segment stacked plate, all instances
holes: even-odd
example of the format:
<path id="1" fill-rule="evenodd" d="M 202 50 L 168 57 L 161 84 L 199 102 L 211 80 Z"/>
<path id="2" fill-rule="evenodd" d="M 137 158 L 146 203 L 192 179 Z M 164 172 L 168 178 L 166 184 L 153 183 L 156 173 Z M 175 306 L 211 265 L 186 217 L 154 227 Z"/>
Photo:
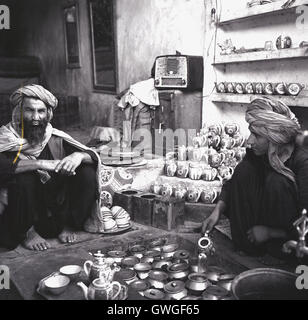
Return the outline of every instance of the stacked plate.
<path id="1" fill-rule="evenodd" d="M 111 209 L 111 210 L 113 217 L 115 220 L 118 228 L 125 228 L 130 226 L 130 216 L 123 208 L 116 206 Z"/>
<path id="2" fill-rule="evenodd" d="M 105 232 L 110 232 L 114 231 L 118 229 L 121 229 L 129 227 L 131 223 L 131 219 L 129 214 L 122 208 L 117 206 L 116 206 L 111 209 L 104 207 L 101 208 L 101 211 L 104 227 Z"/>

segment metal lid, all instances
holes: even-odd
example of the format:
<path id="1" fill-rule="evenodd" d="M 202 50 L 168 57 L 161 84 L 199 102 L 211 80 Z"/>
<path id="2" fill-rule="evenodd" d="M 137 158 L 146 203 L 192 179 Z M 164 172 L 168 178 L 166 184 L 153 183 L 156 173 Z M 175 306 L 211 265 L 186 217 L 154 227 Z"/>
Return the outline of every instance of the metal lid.
<path id="1" fill-rule="evenodd" d="M 165 295 L 162 291 L 155 289 L 149 289 L 144 292 L 144 296 L 149 299 L 154 300 L 163 300 L 165 296 Z"/>
<path id="2" fill-rule="evenodd" d="M 145 291 L 149 289 L 151 285 L 147 281 L 143 280 L 136 280 L 136 281 L 130 284 L 130 286 L 134 289 L 138 291 Z"/>
<path id="3" fill-rule="evenodd" d="M 237 275 L 231 274 L 224 274 L 219 276 L 219 281 L 229 281 L 233 280 L 236 276 Z"/>
<path id="4" fill-rule="evenodd" d="M 136 265 L 135 264 L 134 269 L 138 272 L 146 272 L 151 270 L 152 268 L 152 266 L 150 264 L 146 263 L 140 263 Z"/>
<path id="5" fill-rule="evenodd" d="M 148 251 L 144 253 L 144 257 L 155 258 L 160 256 L 160 252 L 156 250 L 150 250 L 152 251 Z"/>
<path id="6" fill-rule="evenodd" d="M 170 245 L 165 245 L 162 249 L 163 252 L 166 253 L 170 253 L 174 252 L 178 249 L 179 245 L 177 244 L 168 244 Z"/>
<path id="7" fill-rule="evenodd" d="M 154 240 L 149 244 L 149 248 L 153 248 L 163 246 L 166 244 L 167 240 L 168 239 L 162 238 L 164 239 L 160 239 Z"/>
<path id="8" fill-rule="evenodd" d="M 186 263 L 177 263 L 175 264 L 174 264 L 168 267 L 168 272 L 180 272 L 185 271 L 189 269 L 189 265 Z"/>
<path id="9" fill-rule="evenodd" d="M 184 289 L 185 291 L 185 283 L 182 281 L 172 281 L 165 285 L 164 288 L 165 292 L 169 294 L 176 294 L 182 292 Z"/>
<path id="10" fill-rule="evenodd" d="M 179 250 L 175 252 L 174 257 L 176 259 L 189 259 L 190 255 L 190 253 L 186 250 Z"/>
<path id="11" fill-rule="evenodd" d="M 221 287 L 217 286 L 210 286 L 205 290 L 204 295 L 211 295 L 216 296 L 220 298 L 220 297 L 224 297 L 229 295 L 229 292 L 225 289 Z"/>
<path id="12" fill-rule="evenodd" d="M 110 251 L 107 253 L 110 257 L 115 258 L 124 258 L 126 255 L 127 254 L 123 251 L 119 251 L 113 250 L 115 251 Z"/>
<path id="13" fill-rule="evenodd" d="M 136 272 L 134 270 L 128 269 L 124 269 L 120 270 L 117 274 L 117 276 L 121 279 L 125 281 L 128 281 L 134 279 L 136 276 Z"/>
<path id="14" fill-rule="evenodd" d="M 168 278 L 168 274 L 162 271 L 154 270 L 152 270 L 149 274 L 149 278 L 153 280 L 162 281 L 160 282 L 167 280 Z"/>
<path id="15" fill-rule="evenodd" d="M 128 267 L 133 267 L 140 262 L 139 258 L 135 257 L 137 256 L 131 256 L 133 257 L 128 257 L 123 259 L 121 264 L 123 265 L 121 266 Z"/>
<path id="16" fill-rule="evenodd" d="M 194 274 L 190 274 L 188 277 L 189 280 L 197 283 L 203 283 L 208 282 L 207 276 L 205 274 L 199 273 L 192 273 Z"/>
<path id="17" fill-rule="evenodd" d="M 141 245 L 134 245 L 136 246 L 131 247 L 130 251 L 133 253 L 138 253 L 143 252 L 147 249 L 143 246 Z"/>

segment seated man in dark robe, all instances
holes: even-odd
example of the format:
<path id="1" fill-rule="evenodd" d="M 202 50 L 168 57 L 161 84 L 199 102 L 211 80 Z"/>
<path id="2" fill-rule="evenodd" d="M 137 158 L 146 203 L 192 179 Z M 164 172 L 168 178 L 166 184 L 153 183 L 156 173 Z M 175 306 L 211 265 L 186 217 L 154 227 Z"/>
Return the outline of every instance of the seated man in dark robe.
<path id="1" fill-rule="evenodd" d="M 51 244 L 45 239 L 58 237 L 61 242 L 70 243 L 78 241 L 74 231 L 83 230 L 84 223 L 93 211 L 98 195 L 98 188 L 96 171 L 99 163 L 99 158 L 95 152 L 81 144 L 65 133 L 53 128 L 50 123 L 53 116 L 53 111 L 57 106 L 58 102 L 54 95 L 39 85 L 32 85 L 21 88 L 13 93 L 10 100 L 13 108 L 12 122 L 0 128 L 0 245 L 12 249 L 22 243 L 26 248 L 39 251 L 49 249 Z"/>
<path id="2" fill-rule="evenodd" d="M 250 147 L 244 159 L 235 170 L 233 177 L 223 187 L 219 201 L 212 214 L 203 223 L 203 232 L 210 232 L 218 222 L 223 213 L 230 219 L 233 242 L 237 249 L 244 251 L 250 254 L 262 254 L 267 250 L 276 255 L 282 250 L 282 245 L 285 241 L 298 237 L 293 224 L 304 208 L 308 208 L 308 150 L 297 146 L 295 142 L 300 131 L 300 127 L 295 116 L 285 104 L 266 98 L 255 99 L 249 106 L 245 117 L 251 133 L 247 143 Z"/>

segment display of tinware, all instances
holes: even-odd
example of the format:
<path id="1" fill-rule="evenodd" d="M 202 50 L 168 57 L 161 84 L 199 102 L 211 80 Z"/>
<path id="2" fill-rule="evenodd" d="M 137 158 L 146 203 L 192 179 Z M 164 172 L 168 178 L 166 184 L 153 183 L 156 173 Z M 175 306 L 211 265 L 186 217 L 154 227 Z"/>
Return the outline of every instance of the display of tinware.
<path id="1" fill-rule="evenodd" d="M 102 206 L 104 207 L 101 207 L 101 213 L 105 232 L 106 231 L 110 231 L 114 230 L 118 228 L 125 228 L 130 226 L 130 222 L 131 220 L 130 216 L 122 207 L 116 206 L 115 206 L 110 209 L 107 207 Z"/>
<path id="2" fill-rule="evenodd" d="M 215 83 L 217 93 L 222 93 L 245 94 L 253 94 L 278 95 L 282 95 L 297 96 L 305 87 L 305 85 L 298 83 L 286 83 L 282 82 L 276 83 L 266 82 L 268 83 L 258 82 L 247 82 L 243 83 L 237 82 L 221 82 L 219 83 Z"/>

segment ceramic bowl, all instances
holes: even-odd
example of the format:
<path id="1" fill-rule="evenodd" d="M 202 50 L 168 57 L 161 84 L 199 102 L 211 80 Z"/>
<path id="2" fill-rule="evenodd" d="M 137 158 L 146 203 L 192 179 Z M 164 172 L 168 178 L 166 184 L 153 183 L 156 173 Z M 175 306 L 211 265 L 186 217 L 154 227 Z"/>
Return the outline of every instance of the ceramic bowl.
<path id="1" fill-rule="evenodd" d="M 67 276 L 61 275 L 56 275 L 47 279 L 44 284 L 46 288 L 49 292 L 50 293 L 54 295 L 59 295 L 63 293 L 66 289 L 70 282 L 70 280 Z"/>
<path id="2" fill-rule="evenodd" d="M 75 281 L 79 279 L 82 269 L 80 266 L 76 265 L 66 265 L 68 266 L 64 266 L 59 270 L 61 274 L 67 277 L 72 281 Z"/>

